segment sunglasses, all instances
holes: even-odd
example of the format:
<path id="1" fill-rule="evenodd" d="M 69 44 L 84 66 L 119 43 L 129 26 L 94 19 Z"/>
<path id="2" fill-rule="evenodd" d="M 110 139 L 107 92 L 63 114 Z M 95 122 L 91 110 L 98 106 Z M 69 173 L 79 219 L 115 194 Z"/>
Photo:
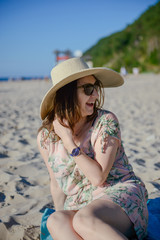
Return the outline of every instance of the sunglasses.
<path id="1" fill-rule="evenodd" d="M 77 87 L 79 88 L 83 88 L 84 90 L 84 92 L 87 96 L 91 96 L 95 88 L 96 91 L 100 90 L 99 89 L 99 85 L 97 80 L 94 84 L 90 84 L 90 83 L 79 86 Z"/>

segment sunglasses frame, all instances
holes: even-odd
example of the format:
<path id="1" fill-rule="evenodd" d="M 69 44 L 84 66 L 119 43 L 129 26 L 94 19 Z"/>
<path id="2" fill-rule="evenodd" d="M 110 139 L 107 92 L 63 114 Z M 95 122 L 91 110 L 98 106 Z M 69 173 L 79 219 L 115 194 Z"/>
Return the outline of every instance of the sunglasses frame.
<path id="1" fill-rule="evenodd" d="M 84 90 L 85 95 L 90 96 L 93 94 L 94 90 L 94 88 L 97 92 L 99 88 L 100 88 L 99 83 L 97 80 L 94 84 L 88 83 L 82 85 L 77 87 L 78 88 L 83 88 Z M 91 92 L 87 92 L 87 87 L 89 89 L 91 86 L 92 88 Z"/>

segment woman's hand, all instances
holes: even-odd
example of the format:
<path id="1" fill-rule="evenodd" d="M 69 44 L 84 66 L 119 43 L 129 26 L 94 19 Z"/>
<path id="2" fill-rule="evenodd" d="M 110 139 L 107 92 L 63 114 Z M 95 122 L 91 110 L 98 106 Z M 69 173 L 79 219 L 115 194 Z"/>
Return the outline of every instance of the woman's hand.
<path id="1" fill-rule="evenodd" d="M 55 119 L 53 122 L 54 129 L 55 133 L 62 139 L 63 142 L 63 139 L 68 138 L 70 138 L 71 140 L 72 136 L 72 132 L 70 128 L 69 127 L 65 127 L 60 123 L 58 119 Z M 68 126 L 67 120 L 66 122 L 65 120 L 64 124 Z"/>
<path id="2" fill-rule="evenodd" d="M 68 126 L 68 127 L 64 127 L 59 121 L 60 120 L 56 119 L 53 121 L 54 131 L 61 139 L 66 149 L 69 151 L 75 147 L 75 145 L 73 141 L 72 131 L 69 127 L 68 124 L 67 120 L 64 120 L 64 124 Z"/>

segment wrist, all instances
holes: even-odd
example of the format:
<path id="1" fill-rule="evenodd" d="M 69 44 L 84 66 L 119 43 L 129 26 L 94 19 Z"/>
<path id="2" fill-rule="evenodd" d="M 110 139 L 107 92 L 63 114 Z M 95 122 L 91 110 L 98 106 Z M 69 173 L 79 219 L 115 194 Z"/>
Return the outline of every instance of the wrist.
<path id="1" fill-rule="evenodd" d="M 75 147 L 77 148 L 74 148 L 70 154 L 70 156 L 75 157 L 79 156 L 81 154 L 81 150 L 80 147 Z"/>
<path id="2" fill-rule="evenodd" d="M 69 154 L 70 153 L 71 154 L 73 149 L 77 148 L 77 145 L 73 142 L 66 142 L 68 143 L 64 144 L 65 147 Z"/>
<path id="3" fill-rule="evenodd" d="M 81 154 L 81 150 L 80 147 L 79 147 L 73 142 L 69 143 L 69 142 L 65 145 L 64 145 L 70 156 L 75 157 L 79 156 Z"/>

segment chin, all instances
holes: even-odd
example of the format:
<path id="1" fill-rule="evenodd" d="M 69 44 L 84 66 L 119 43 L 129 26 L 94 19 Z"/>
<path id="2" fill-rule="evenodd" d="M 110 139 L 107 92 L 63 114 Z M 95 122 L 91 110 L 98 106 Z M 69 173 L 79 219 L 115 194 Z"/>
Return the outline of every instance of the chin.
<path id="1" fill-rule="evenodd" d="M 81 112 L 81 116 L 84 118 L 88 116 L 91 116 L 94 112 L 93 108 L 91 111 L 91 109 L 89 110 L 85 110 Z"/>
<path id="2" fill-rule="evenodd" d="M 87 112 L 84 117 L 87 117 L 92 115 L 93 114 L 93 110 L 92 112 Z"/>

